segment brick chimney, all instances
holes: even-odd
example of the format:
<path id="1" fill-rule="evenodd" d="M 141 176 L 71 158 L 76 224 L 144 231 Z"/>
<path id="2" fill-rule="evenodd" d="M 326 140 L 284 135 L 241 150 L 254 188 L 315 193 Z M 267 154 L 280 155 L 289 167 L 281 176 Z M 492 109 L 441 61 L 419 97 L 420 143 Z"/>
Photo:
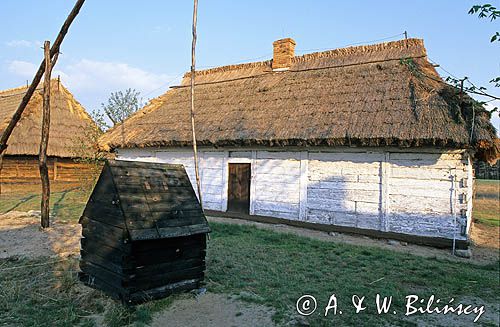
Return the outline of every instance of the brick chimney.
<path id="1" fill-rule="evenodd" d="M 289 38 L 284 38 L 286 39 L 281 39 L 273 42 L 273 54 L 272 69 L 280 71 L 281 70 L 285 70 L 289 69 L 291 65 L 292 59 L 295 55 L 294 51 L 296 43 L 293 39 Z"/>

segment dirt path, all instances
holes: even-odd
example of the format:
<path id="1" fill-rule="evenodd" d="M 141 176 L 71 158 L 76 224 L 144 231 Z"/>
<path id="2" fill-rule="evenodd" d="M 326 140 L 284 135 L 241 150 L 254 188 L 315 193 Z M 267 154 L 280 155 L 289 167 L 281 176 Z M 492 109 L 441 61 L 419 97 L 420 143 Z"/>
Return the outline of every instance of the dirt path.
<path id="1" fill-rule="evenodd" d="M 152 323 L 152 327 L 175 326 L 206 327 L 233 326 L 243 327 L 264 326 L 272 327 L 274 324 L 271 318 L 274 313 L 273 310 L 265 306 L 243 302 L 238 300 L 234 297 L 226 294 L 219 294 L 207 293 L 194 298 L 177 300 L 169 307 L 165 310 L 155 315 Z"/>
<path id="2" fill-rule="evenodd" d="M 63 257 L 70 255 L 79 253 L 81 232 L 81 228 L 79 224 L 60 223 L 56 220 L 51 223 L 51 227 L 44 230 L 40 230 L 40 217 L 38 212 L 22 212 L 13 211 L 0 215 L 0 258 L 6 258 L 16 256 L 29 258 L 58 256 Z"/>
<path id="3" fill-rule="evenodd" d="M 423 257 L 444 259 L 461 262 L 481 264 L 481 265 L 495 263 L 499 258 L 499 252 L 498 248 L 486 247 L 480 242 L 476 245 L 472 245 L 472 258 L 468 259 L 458 257 L 451 255 L 450 249 L 440 249 L 395 241 L 390 241 L 382 239 L 377 239 L 363 236 L 339 233 L 329 233 L 291 226 L 278 224 L 267 224 L 239 219 L 215 217 L 207 217 L 209 222 L 215 222 L 244 225 L 249 225 L 264 229 L 271 230 L 276 232 L 289 233 L 330 242 L 335 242 L 356 245 L 376 247 L 419 256 Z M 477 230 L 475 232 L 474 228 L 478 228 L 476 223 L 473 229 L 472 235 L 484 233 L 483 231 Z"/>

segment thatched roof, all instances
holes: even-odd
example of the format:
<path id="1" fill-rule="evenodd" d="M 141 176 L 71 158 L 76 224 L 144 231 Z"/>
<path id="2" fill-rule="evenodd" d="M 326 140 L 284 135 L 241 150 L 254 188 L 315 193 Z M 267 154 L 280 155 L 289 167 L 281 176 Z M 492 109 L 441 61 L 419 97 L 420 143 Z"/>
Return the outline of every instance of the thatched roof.
<path id="1" fill-rule="evenodd" d="M 427 59 L 423 41 L 417 38 L 393 42 L 333 50 L 293 57 L 290 69 L 286 71 L 273 71 L 269 61 L 227 66 L 196 72 L 196 133 L 199 144 L 208 146 L 259 145 L 274 146 L 301 145 L 420 146 L 430 145 L 459 148 L 469 147 L 472 120 L 470 107 L 471 99 L 466 96 L 461 108 L 459 96 L 454 88 L 444 83 Z M 120 147 L 184 146 L 191 145 L 189 73 L 186 73 L 181 85 L 156 98 L 126 121 L 123 128 L 113 128 L 101 138 L 101 145 L 112 149 Z M 489 121 L 488 112 L 475 104 L 472 146 L 481 143 L 490 149 L 494 141 L 495 132 Z"/>
<path id="2" fill-rule="evenodd" d="M 86 137 L 89 131 L 97 128 L 94 122 L 81 105 L 63 85 L 56 80 L 52 80 L 51 91 L 51 119 L 49 141 L 47 152 L 48 156 L 65 157 L 74 157 L 81 153 L 80 148 L 86 147 L 90 149 L 93 145 L 92 140 Z M 9 139 L 6 155 L 38 155 L 41 136 L 41 130 L 43 99 L 43 88 L 41 84 L 33 95 L 20 120 L 14 129 Z M 0 135 L 6 127 L 11 119 L 27 89 L 27 86 L 0 91 Z"/>

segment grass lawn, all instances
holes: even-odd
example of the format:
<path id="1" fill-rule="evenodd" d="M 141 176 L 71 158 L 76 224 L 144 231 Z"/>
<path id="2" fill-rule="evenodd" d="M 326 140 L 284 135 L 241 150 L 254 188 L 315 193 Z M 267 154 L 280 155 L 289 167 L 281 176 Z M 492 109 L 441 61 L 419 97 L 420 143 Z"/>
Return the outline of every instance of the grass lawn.
<path id="1" fill-rule="evenodd" d="M 277 310 L 273 320 L 279 323 L 286 323 L 294 313 L 296 300 L 304 294 L 314 295 L 318 302 L 318 310 L 306 319 L 314 326 L 337 324 L 344 325 L 414 325 L 404 319 L 404 296 L 411 294 L 427 297 L 433 294 L 444 301 L 452 297 L 458 300 L 465 298 L 472 302 L 479 301 L 498 304 L 500 299 L 499 263 L 483 266 L 444 260 L 424 258 L 381 249 L 333 243 L 259 229 L 254 227 L 211 223 L 212 231 L 207 254 L 207 287 L 210 292 L 237 294 L 244 300 L 270 306 Z M 64 259 L 56 262 L 49 258 L 0 260 L 0 322 L 6 325 L 41 326 L 93 326 L 95 317 L 103 317 L 104 323 L 110 326 L 121 326 L 128 323 L 140 325 L 150 322 L 153 313 L 173 302 L 178 296 L 139 306 L 132 312 L 99 293 L 83 286 L 77 281 L 78 261 L 74 258 Z M 498 207 L 498 181 L 478 181 L 474 212 L 475 221 L 497 229 L 499 220 Z M 55 188 L 51 198 L 52 211 L 62 220 L 77 222 L 89 193 L 76 188 L 62 189 Z M 40 197 L 27 189 L 23 194 L 2 194 L 0 198 L 0 212 L 11 210 L 39 210 Z M 397 311 L 397 315 L 375 315 L 373 303 L 377 292 L 384 296 L 393 296 L 393 309 Z M 324 309 L 332 292 L 336 294 L 342 315 L 323 317 Z M 356 315 L 350 301 L 353 294 L 366 297 L 367 310 Z"/>
<path id="2" fill-rule="evenodd" d="M 476 197 L 474 203 L 474 209 L 473 216 L 475 221 L 486 225 L 500 227 L 500 181 L 496 180 L 476 180 Z"/>
<path id="3" fill-rule="evenodd" d="M 59 221 L 78 221 L 82 213 L 91 191 L 87 189 L 83 189 L 77 185 L 73 184 L 51 183 L 50 210 L 51 214 L 57 216 Z M 15 193 L 10 192 L 4 194 L 0 194 L 0 213 L 4 213 L 12 210 L 19 211 L 40 210 L 41 196 L 41 186 L 37 185 L 27 185 Z"/>
<path id="4" fill-rule="evenodd" d="M 277 310 L 273 320 L 279 323 L 287 322 L 293 314 L 296 300 L 303 294 L 313 294 L 318 300 L 318 311 L 307 318 L 312 326 L 330 325 L 333 321 L 342 325 L 383 325 L 387 323 L 402 325 L 412 325 L 404 321 L 404 296 L 411 294 L 428 297 L 433 294 L 442 299 L 478 298 L 489 303 L 499 303 L 499 265 L 479 266 L 443 260 L 425 258 L 379 249 L 333 243 L 259 229 L 255 227 L 213 223 L 207 256 L 206 286 L 210 292 L 241 294 L 243 300 L 271 306 Z M 150 321 L 152 314 L 172 302 L 171 298 L 139 306 L 132 312 L 108 300 L 97 291 L 89 290 L 76 280 L 77 259 L 65 259 L 60 262 L 51 263 L 51 259 L 42 258 L 37 260 L 0 261 L 0 320 L 10 325 L 55 326 L 93 325 L 93 316 L 105 313 L 105 322 L 112 326 L 119 326 L 130 321 L 140 325 Z M 393 307 L 399 314 L 375 315 L 373 302 L 377 293 L 394 297 Z M 323 317 L 321 313 L 332 293 L 336 293 L 343 315 Z M 355 316 L 350 300 L 353 294 L 367 297 L 367 310 Z"/>

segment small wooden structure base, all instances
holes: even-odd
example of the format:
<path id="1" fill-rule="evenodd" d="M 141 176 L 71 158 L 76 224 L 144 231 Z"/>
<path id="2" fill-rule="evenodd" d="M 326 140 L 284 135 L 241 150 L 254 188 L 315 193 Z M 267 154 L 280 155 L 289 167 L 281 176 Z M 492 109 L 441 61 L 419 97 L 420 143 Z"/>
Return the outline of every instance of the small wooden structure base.
<path id="1" fill-rule="evenodd" d="M 205 267 L 206 234 L 210 231 L 207 222 L 188 177 L 182 165 L 171 165 L 152 163 L 121 161 L 108 161 L 104 166 L 96 186 L 79 221 L 82 226 L 80 273 L 80 280 L 89 286 L 103 291 L 114 298 L 130 304 L 138 303 L 163 297 L 175 292 L 197 288 L 203 280 Z"/>

